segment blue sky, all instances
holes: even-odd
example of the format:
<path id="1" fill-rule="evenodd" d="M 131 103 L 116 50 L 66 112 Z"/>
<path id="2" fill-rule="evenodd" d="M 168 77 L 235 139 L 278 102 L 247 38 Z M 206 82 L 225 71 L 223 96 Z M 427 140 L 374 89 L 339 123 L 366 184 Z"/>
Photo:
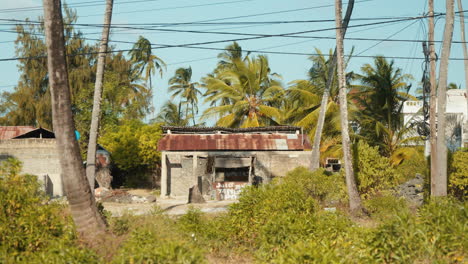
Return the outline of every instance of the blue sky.
<path id="1" fill-rule="evenodd" d="M 334 19 L 334 0 L 315 0 L 311 1 L 299 0 L 280 1 L 276 0 L 202 0 L 198 1 L 180 0 L 115 0 L 113 23 L 117 24 L 138 23 L 179 23 L 267 13 L 273 14 L 221 20 L 225 22 L 311 20 Z M 167 82 L 177 68 L 191 66 L 193 71 L 193 80 L 197 81 L 215 68 L 219 51 L 182 48 L 154 49 L 154 52 L 168 64 L 167 70 L 162 77 L 154 76 L 154 105 L 157 111 L 170 97 L 167 91 Z M 427 10 L 427 0 L 356 0 L 352 18 L 419 16 Z M 384 38 L 421 40 L 426 38 L 427 21 L 415 20 L 375 26 L 352 28 L 348 30 L 347 37 L 386 39 Z M 111 40 L 136 41 L 139 35 L 143 35 L 154 44 L 168 44 L 172 45 L 239 38 L 243 36 L 134 30 L 119 30 L 112 31 Z M 315 53 L 315 47 L 326 53 L 335 45 L 334 40 L 324 40 L 276 37 L 254 40 L 240 41 L 239 43 L 244 49 L 286 52 Z M 335 27 L 333 21 L 320 23 L 309 23 L 273 25 L 198 25 L 172 26 L 167 29 L 196 30 L 211 30 L 242 33 L 265 34 L 277 34 Z M 344 45 L 347 53 L 353 46 L 356 54 L 408 57 L 422 57 L 421 43 L 403 42 L 387 42 L 346 40 Z M 311 65 L 308 56 L 298 55 L 267 54 L 272 71 L 281 74 L 285 85 L 294 80 L 306 78 L 306 74 Z M 0 18 L 12 19 L 37 18 L 43 10 L 13 12 L 2 12 L 2 9 L 42 6 L 42 1 L 32 0 L 0 0 Z M 101 3 L 94 1 L 90 5 L 76 8 L 79 18 L 78 23 L 102 23 L 105 0 Z M 4 62 L 0 61 L 0 91 L 12 90 L 19 77 L 15 61 Z M 16 34 L 1 31 L 11 29 L 7 26 L 0 26 L 0 59 L 15 57 L 14 43 L 8 41 L 15 40 Z M 422 60 L 395 59 L 395 65 L 414 76 L 413 87 L 417 87 L 422 73 Z M 450 61 L 449 70 L 449 81 L 465 87 L 463 61 Z M 372 58 L 352 58 L 346 70 L 358 72 L 363 64 L 372 62 Z M 88 38 L 96 38 L 100 36 L 100 28 L 81 28 Z M 436 20 L 436 40 L 442 40 L 444 17 Z M 327 31 L 301 34 L 305 36 L 335 37 L 335 31 Z M 452 44 L 451 57 L 463 57 L 461 44 Z M 459 18 L 455 20 L 454 40 L 460 41 Z M 435 12 L 445 12 L 445 1 L 436 1 Z M 223 48 L 230 43 L 204 45 L 204 47 Z M 113 44 L 119 49 L 129 49 L 132 44 Z M 92 0 L 76 1 L 67 1 L 71 6 Z M 374 21 L 351 21 L 350 26 Z M 436 43 L 436 52 L 440 52 L 440 44 Z M 468 9 L 468 2 L 464 1 L 464 9 Z M 280 13 L 286 10 L 294 11 Z"/>

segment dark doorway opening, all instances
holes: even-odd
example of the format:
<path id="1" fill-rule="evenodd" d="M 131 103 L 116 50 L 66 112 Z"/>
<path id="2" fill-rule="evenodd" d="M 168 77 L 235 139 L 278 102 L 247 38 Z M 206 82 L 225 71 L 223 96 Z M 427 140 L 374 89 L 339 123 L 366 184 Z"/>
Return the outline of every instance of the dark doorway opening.
<path id="1" fill-rule="evenodd" d="M 216 177 L 216 181 L 219 182 L 248 182 L 249 178 L 249 167 L 241 167 L 237 168 L 215 168 Z"/>

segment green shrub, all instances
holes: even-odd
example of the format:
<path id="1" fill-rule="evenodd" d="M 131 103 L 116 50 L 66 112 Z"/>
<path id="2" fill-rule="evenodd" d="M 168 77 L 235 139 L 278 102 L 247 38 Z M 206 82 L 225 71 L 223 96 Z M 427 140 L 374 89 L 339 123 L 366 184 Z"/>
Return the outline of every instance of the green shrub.
<path id="1" fill-rule="evenodd" d="M 15 263 L 19 262 L 26 263 L 78 263 L 80 259 L 89 259 L 89 264 L 99 260 L 94 253 L 88 250 L 80 248 L 76 245 L 76 233 L 70 216 L 64 212 L 66 208 L 57 203 L 51 203 L 41 190 L 36 175 L 20 175 L 21 163 L 13 159 L 8 159 L 1 164 L 0 171 L 0 263 Z"/>
<path id="2" fill-rule="evenodd" d="M 453 153 L 450 163 L 449 174 L 449 189 L 450 193 L 457 197 L 461 199 L 465 199 L 468 195 L 468 149 L 457 151 L 457 152 Z"/>
<path id="3" fill-rule="evenodd" d="M 414 178 L 416 174 L 420 174 L 424 176 L 429 175 L 429 168 L 427 160 L 424 154 L 424 149 L 416 148 L 417 152 L 408 159 L 403 160 L 400 164 L 395 167 L 395 171 L 398 176 L 400 176 L 399 183 L 407 181 Z"/>
<path id="4" fill-rule="evenodd" d="M 435 201 L 431 201 L 420 209 L 419 215 L 413 215 L 407 212 L 403 211 L 398 212 L 396 217 L 390 218 L 374 229 L 367 232 L 367 236 L 363 237 L 361 249 L 363 250 L 361 262 L 406 263 L 428 263 L 432 262 L 441 263 L 463 263 L 463 259 L 466 258 L 467 236 L 467 225 L 468 219 L 466 209 L 466 204 L 447 199 L 439 199 Z"/>
<path id="5" fill-rule="evenodd" d="M 456 262 L 456 260 L 466 256 L 468 245 L 468 221 L 467 202 L 460 202 L 450 198 L 438 198 L 430 201 L 419 210 L 419 223 L 426 235 L 428 245 L 424 247 L 429 251 L 431 258 L 443 259 L 446 258 L 451 262 Z"/>
<path id="6" fill-rule="evenodd" d="M 392 218 L 398 213 L 404 212 L 405 213 L 409 213 L 409 209 L 406 200 L 403 198 L 398 198 L 390 194 L 379 196 L 375 196 L 363 201 L 366 209 L 371 215 L 374 219 L 379 220 L 383 220 L 387 219 Z"/>
<path id="7" fill-rule="evenodd" d="M 354 156 L 358 187 L 360 194 L 367 198 L 369 196 L 396 185 L 399 180 L 394 168 L 390 164 L 389 159 L 379 154 L 378 147 L 372 147 L 362 140 L 354 147 Z"/>
<path id="8" fill-rule="evenodd" d="M 192 241 L 186 239 L 182 236 L 172 227 L 176 224 L 165 217 L 157 216 L 151 216 L 146 219 L 146 223 L 141 224 L 132 231 L 129 237 L 120 249 L 113 261 L 115 263 L 206 263 L 202 249 L 196 247 Z"/>
<path id="9" fill-rule="evenodd" d="M 193 234 L 193 236 L 197 236 L 203 233 L 204 231 L 204 227 L 203 223 L 205 219 L 203 219 L 201 210 L 193 207 L 190 207 L 186 214 L 185 214 L 178 219 L 177 223 L 178 225 L 184 232 Z"/>

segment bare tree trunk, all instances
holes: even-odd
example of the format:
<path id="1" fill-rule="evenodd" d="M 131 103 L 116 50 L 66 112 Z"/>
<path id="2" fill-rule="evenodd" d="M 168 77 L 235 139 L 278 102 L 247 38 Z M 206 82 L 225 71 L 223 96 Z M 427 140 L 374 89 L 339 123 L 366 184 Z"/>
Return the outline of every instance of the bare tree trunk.
<path id="1" fill-rule="evenodd" d="M 464 14 L 461 0 L 457 0 L 459 13 L 460 17 L 460 23 L 462 47 L 464 56 L 465 79 L 465 86 L 467 97 L 468 95 L 468 51 L 466 43 L 465 34 L 465 29 Z M 468 117 L 466 117 L 465 124 L 466 128 L 468 129 Z M 468 101 L 467 103 L 467 114 L 468 112 Z"/>
<path id="2" fill-rule="evenodd" d="M 65 192 L 77 230 L 80 236 L 89 242 L 93 241 L 94 237 L 105 232 L 105 223 L 97 209 L 96 204 L 88 184 L 83 166 L 78 143 L 75 138 L 75 132 L 71 107 L 70 91 L 68 84 L 68 76 L 65 55 L 65 44 L 63 30 L 63 25 L 60 0 L 44 0 L 44 18 L 46 42 L 47 46 L 49 81 L 51 93 L 53 122 L 54 131 L 57 141 L 57 147 L 60 154 L 60 162 Z"/>
<path id="3" fill-rule="evenodd" d="M 96 167 L 96 155 L 97 141 L 99 125 L 99 121 L 101 113 L 101 107 L 104 73 L 105 61 L 107 53 L 108 43 L 112 13 L 113 4 L 113 0 L 106 0 L 106 8 L 103 29 L 98 58 L 94 96 L 92 116 L 91 122 L 90 133 L 87 155 L 86 174 L 91 190 L 94 190 Z"/>
<path id="4" fill-rule="evenodd" d="M 430 149 L 431 157 L 430 155 L 431 167 L 430 169 L 431 173 L 431 194 L 433 194 L 435 186 L 437 170 L 437 147 L 436 143 L 437 133 L 436 117 L 437 113 L 436 107 L 437 105 L 437 101 L 436 68 L 436 57 L 434 43 L 434 0 L 428 0 L 429 10 L 429 36 L 428 34 L 429 42 L 430 70 L 430 123 Z"/>
<path id="5" fill-rule="evenodd" d="M 329 58 L 330 64 L 328 70 L 328 77 L 327 81 L 326 86 L 323 93 L 322 98 L 318 120 L 316 130 L 314 136 L 312 151 L 312 157 L 310 166 L 310 170 L 315 170 L 319 168 L 320 158 L 320 151 L 321 135 L 322 135 L 325 118 L 328 103 L 330 92 L 334 77 L 335 70 L 337 59 L 336 48 L 333 54 L 333 58 Z M 350 0 L 348 3 L 347 10 L 345 16 L 344 22 L 342 24 L 342 37 L 344 38 L 354 6 L 354 0 Z"/>
<path id="6" fill-rule="evenodd" d="M 446 110 L 446 93 L 448 74 L 448 68 L 454 24 L 454 0 L 446 0 L 446 21 L 444 31 L 444 35 L 439 72 L 438 99 L 437 106 L 437 119 L 438 123 L 437 140 L 437 172 L 434 189 L 433 196 L 447 196 L 447 151 L 445 130 L 446 126 L 446 118 L 445 114 Z"/>
<path id="7" fill-rule="evenodd" d="M 335 0 L 336 41 L 337 61 L 337 70 L 339 85 L 339 97 L 341 122 L 342 144 L 344 155 L 344 162 L 346 182 L 349 199 L 350 210 L 353 215 L 362 211 L 361 199 L 358 192 L 353 169 L 352 158 L 350 148 L 347 101 L 347 94 L 344 64 L 344 57 L 343 36 L 341 26 L 342 25 L 341 20 L 342 5 L 341 0 Z"/>

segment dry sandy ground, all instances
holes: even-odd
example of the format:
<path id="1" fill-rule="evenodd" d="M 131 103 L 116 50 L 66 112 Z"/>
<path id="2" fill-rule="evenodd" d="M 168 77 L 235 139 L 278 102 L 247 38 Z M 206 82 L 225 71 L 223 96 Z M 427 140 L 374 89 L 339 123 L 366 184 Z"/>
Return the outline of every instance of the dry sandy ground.
<path id="1" fill-rule="evenodd" d="M 222 201 L 210 200 L 202 204 L 187 204 L 187 199 L 162 199 L 158 197 L 156 203 L 121 203 L 105 202 L 103 203 L 104 209 L 112 213 L 113 216 L 120 216 L 126 213 L 134 215 L 139 215 L 150 214 L 154 210 L 156 206 L 163 210 L 170 215 L 184 215 L 190 207 L 199 208 L 202 212 L 209 213 L 214 213 L 226 211 L 228 206 L 237 201 L 231 200 Z M 128 190 L 131 195 L 145 196 L 151 195 L 150 191 L 142 189 Z"/>

